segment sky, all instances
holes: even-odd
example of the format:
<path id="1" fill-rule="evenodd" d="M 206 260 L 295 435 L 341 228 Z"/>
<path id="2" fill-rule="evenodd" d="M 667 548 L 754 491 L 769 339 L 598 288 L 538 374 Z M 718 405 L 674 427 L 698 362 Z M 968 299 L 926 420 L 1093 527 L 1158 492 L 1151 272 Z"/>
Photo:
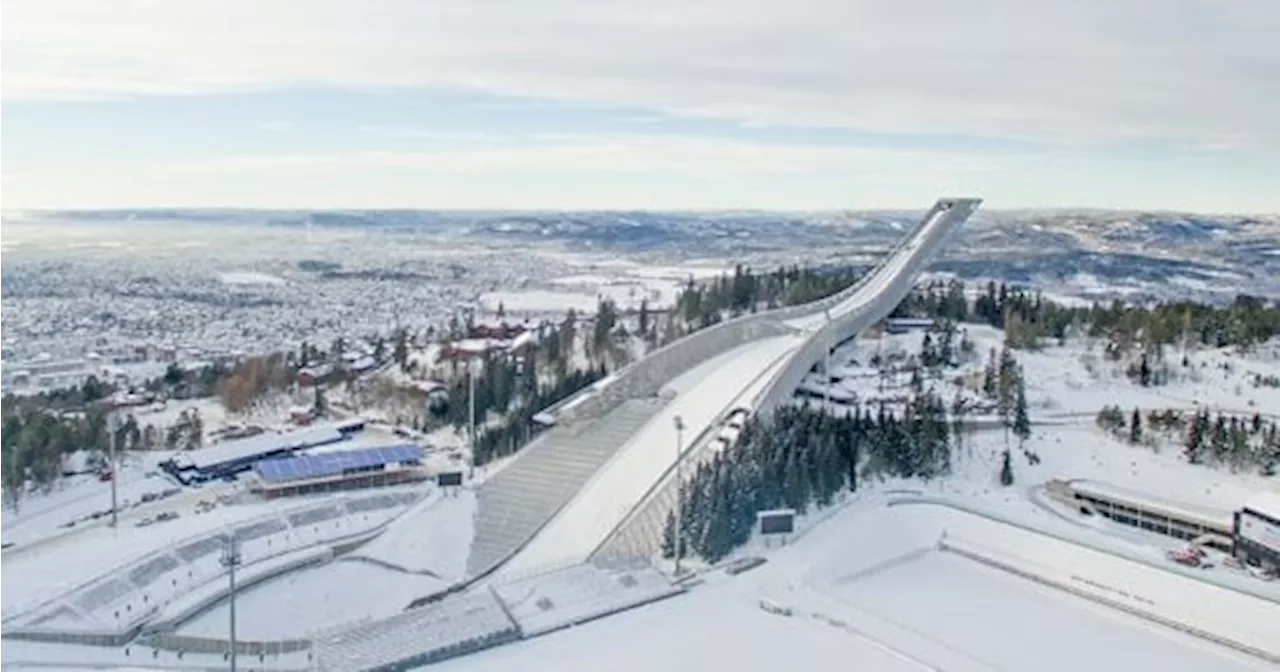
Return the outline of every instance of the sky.
<path id="1" fill-rule="evenodd" d="M 1247 213 L 1280 213 L 1280 1 L 1261 0 L 697 0 L 5 0 L 0 45 L 0 207 L 6 209 L 123 207 L 675 209 L 797 209 L 921 208 L 943 194 L 983 196 L 989 208 L 1092 207 Z"/>

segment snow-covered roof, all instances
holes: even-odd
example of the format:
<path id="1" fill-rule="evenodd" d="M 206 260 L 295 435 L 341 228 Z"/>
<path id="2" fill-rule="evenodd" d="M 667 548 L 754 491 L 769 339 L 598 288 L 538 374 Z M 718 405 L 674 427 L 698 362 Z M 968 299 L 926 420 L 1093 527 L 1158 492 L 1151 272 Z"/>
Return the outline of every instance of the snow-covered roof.
<path id="1" fill-rule="evenodd" d="M 1078 480 L 1071 483 L 1072 487 L 1078 492 L 1090 494 L 1111 500 L 1127 501 L 1148 510 L 1158 511 L 1162 510 L 1170 514 L 1179 516 L 1185 519 L 1200 520 L 1231 528 L 1232 524 L 1232 512 L 1203 505 L 1177 501 L 1159 496 L 1101 482 L 1088 480 Z"/>
<path id="2" fill-rule="evenodd" d="M 413 381 L 410 386 L 424 393 L 431 393 L 446 390 L 447 386 L 442 382 L 434 380 L 424 380 L 420 381 Z"/>
<path id="3" fill-rule="evenodd" d="M 331 364 L 325 363 L 303 368 L 299 370 L 299 374 L 304 374 L 319 378 L 327 375 L 332 372 L 333 368 Z"/>
<path id="4" fill-rule="evenodd" d="M 1280 520 L 1280 492 L 1271 490 L 1258 492 L 1247 500 L 1243 507 L 1255 512 L 1275 519 Z"/>
<path id="5" fill-rule="evenodd" d="M 531 331 L 525 331 L 518 335 L 510 341 L 509 347 L 512 349 L 518 349 L 537 341 L 537 336 L 535 331 L 529 330 Z"/>
<path id="6" fill-rule="evenodd" d="M 377 362 L 373 357 L 367 356 L 362 356 L 350 362 L 349 367 L 355 370 L 365 370 L 374 368 L 377 366 Z"/>
<path id="7" fill-rule="evenodd" d="M 452 348 L 456 351 L 475 353 L 483 353 L 496 346 L 496 342 L 490 339 L 461 339 L 452 343 Z"/>
<path id="8" fill-rule="evenodd" d="M 196 468 L 206 468 L 222 463 L 283 449 L 296 449 L 341 440 L 343 436 L 334 425 L 323 425 L 281 434 L 263 434 L 248 438 L 228 441 L 178 455 L 178 462 L 186 461 Z"/>

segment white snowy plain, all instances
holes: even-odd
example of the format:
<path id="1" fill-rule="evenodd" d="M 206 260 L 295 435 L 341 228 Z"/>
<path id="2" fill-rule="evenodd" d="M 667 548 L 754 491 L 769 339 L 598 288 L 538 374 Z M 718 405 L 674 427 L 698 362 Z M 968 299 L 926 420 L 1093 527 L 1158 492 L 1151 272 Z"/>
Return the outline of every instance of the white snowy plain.
<path id="1" fill-rule="evenodd" d="M 791 545 L 770 551 L 767 565 L 733 578 L 710 572 L 707 583 L 675 598 L 570 629 L 433 666 L 446 672 L 480 672 L 515 669 L 570 671 L 607 669 L 623 672 L 657 669 L 686 670 L 863 670 L 885 672 L 946 669 L 961 672 L 989 672 L 1030 669 L 1046 672 L 1077 672 L 1081 669 L 1161 670 L 1168 672 L 1270 670 L 1265 662 L 934 549 L 942 530 L 964 516 L 933 506 L 883 508 L 883 497 L 871 497 L 853 504 Z M 791 617 L 769 614 L 759 607 L 763 598 L 792 609 Z"/>

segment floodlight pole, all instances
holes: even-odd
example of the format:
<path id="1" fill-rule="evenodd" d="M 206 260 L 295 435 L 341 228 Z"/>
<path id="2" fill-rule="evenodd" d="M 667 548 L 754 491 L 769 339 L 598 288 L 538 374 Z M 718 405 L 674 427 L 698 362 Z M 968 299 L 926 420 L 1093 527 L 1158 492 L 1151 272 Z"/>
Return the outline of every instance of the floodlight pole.
<path id="1" fill-rule="evenodd" d="M 825 381 L 823 386 L 824 392 L 824 405 L 823 412 L 826 413 L 830 412 L 830 389 L 832 384 L 831 365 L 832 344 L 828 342 L 825 349 L 824 372 Z M 829 326 L 832 320 L 829 307 L 825 311 Z"/>
<path id="2" fill-rule="evenodd" d="M 219 563 L 228 568 L 229 586 L 229 640 L 230 644 L 229 661 L 231 672 L 236 672 L 237 664 L 236 615 L 236 607 L 235 603 L 236 593 L 235 568 L 242 562 L 237 540 L 233 532 L 223 536 L 224 546 L 223 554 Z"/>
<path id="3" fill-rule="evenodd" d="M 676 434 L 675 476 L 676 503 L 675 508 L 675 528 L 673 532 L 675 565 L 673 574 L 678 578 L 681 572 L 680 563 L 682 552 L 682 520 L 683 516 L 682 456 L 683 449 L 682 440 L 682 433 L 685 427 L 681 416 L 677 415 L 673 418 Z"/>
<path id="4" fill-rule="evenodd" d="M 117 434 L 119 430 L 119 419 L 113 408 L 107 415 L 107 426 L 109 450 L 111 497 L 111 514 L 110 527 L 116 528 L 118 520 L 117 487 L 118 466 L 117 457 Z"/>
<path id="5" fill-rule="evenodd" d="M 825 350 L 824 373 L 825 380 L 824 389 L 824 406 L 823 410 L 824 414 L 830 412 L 830 401 L 832 381 L 831 368 L 831 354 L 832 348 L 829 342 Z"/>

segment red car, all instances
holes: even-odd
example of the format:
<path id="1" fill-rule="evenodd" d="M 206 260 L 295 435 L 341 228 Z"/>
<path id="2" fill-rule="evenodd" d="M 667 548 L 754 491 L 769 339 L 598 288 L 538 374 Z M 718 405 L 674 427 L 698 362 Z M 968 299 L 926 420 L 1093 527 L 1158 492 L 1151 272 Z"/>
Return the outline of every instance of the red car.
<path id="1" fill-rule="evenodd" d="M 1172 549 L 1166 552 L 1167 557 L 1177 563 L 1189 566 L 1196 567 L 1201 565 L 1206 555 L 1204 551 L 1197 547 L 1185 547 L 1178 549 Z"/>

